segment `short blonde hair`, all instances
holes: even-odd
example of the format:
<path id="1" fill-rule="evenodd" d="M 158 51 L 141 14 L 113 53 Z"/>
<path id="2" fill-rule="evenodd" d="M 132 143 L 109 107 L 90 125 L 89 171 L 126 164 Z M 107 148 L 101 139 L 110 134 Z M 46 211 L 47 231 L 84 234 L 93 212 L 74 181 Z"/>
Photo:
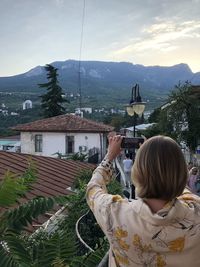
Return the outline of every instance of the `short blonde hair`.
<path id="1" fill-rule="evenodd" d="M 188 174 L 187 167 L 183 154 L 178 144 L 174 140 L 169 137 L 163 136 L 156 136 L 149 139 L 141 146 L 136 155 L 135 161 L 132 170 L 132 179 L 134 184 L 136 188 L 136 193 L 138 197 L 145 198 L 154 198 L 158 199 L 169 200 L 173 199 L 181 194 L 186 186 Z"/>

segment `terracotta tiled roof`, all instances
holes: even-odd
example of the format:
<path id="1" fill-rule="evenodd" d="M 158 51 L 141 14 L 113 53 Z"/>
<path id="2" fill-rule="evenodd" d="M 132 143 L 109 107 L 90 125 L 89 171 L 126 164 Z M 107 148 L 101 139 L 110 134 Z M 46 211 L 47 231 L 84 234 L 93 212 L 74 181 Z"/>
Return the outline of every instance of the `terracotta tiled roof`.
<path id="1" fill-rule="evenodd" d="M 26 201 L 38 196 L 42 196 L 47 197 L 64 195 L 73 193 L 66 188 L 72 186 L 76 176 L 82 170 L 90 169 L 94 169 L 96 165 L 81 162 L 77 161 L 57 159 L 56 158 L 40 156 L 9 152 L 0 151 L 0 182 L 6 171 L 10 170 L 9 171 L 16 174 L 20 174 L 24 173 L 28 166 L 28 161 L 31 159 L 34 163 L 36 167 L 37 171 L 37 180 L 32 186 L 33 188 L 26 195 L 25 199 L 22 199 L 21 202 L 26 202 Z M 41 216 L 35 224 L 42 224 L 50 218 L 46 216 Z M 55 212 L 61 207 L 57 207 L 54 211 Z M 29 230 L 33 231 L 30 226 Z"/>
<path id="2" fill-rule="evenodd" d="M 103 132 L 108 132 L 113 131 L 114 128 L 110 126 L 90 120 L 73 115 L 69 114 L 64 114 L 66 115 L 62 115 L 45 119 L 39 120 L 29 123 L 18 125 L 12 128 L 13 130 L 24 131 L 33 131 L 52 132 Z"/>

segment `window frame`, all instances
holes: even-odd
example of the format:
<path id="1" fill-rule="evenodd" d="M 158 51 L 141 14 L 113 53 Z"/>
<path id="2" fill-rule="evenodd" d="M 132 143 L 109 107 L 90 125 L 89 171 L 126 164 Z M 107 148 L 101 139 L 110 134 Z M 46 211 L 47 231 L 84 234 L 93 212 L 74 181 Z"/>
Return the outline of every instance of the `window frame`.
<path id="1" fill-rule="evenodd" d="M 43 135 L 41 134 L 35 134 L 34 140 L 35 146 L 35 152 L 43 152 Z"/>
<path id="2" fill-rule="evenodd" d="M 66 135 L 65 142 L 65 153 L 68 154 L 72 154 L 76 152 L 74 152 L 75 144 L 75 140 L 74 136 L 70 135 Z M 72 143 L 70 147 L 69 145 L 69 143 L 70 139 L 74 139 L 70 141 L 72 142 L 70 143 Z M 70 151 L 69 149 L 70 148 Z"/>

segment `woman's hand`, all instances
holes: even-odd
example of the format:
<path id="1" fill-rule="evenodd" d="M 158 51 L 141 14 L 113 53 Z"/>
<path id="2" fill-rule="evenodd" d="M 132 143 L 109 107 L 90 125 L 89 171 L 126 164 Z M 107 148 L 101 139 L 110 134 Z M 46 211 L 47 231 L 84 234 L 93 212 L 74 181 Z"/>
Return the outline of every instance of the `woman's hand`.
<path id="1" fill-rule="evenodd" d="M 120 135 L 117 135 L 109 137 L 109 141 L 108 152 L 107 154 L 108 160 L 112 161 L 114 159 L 120 154 L 121 150 L 121 143 L 123 138 L 124 137 Z"/>

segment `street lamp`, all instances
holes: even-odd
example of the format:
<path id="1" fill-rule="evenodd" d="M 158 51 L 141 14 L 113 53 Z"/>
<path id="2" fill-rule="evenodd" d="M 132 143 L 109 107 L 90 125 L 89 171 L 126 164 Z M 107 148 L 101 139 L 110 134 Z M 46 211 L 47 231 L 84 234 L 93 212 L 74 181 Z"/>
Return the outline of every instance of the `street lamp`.
<path id="1" fill-rule="evenodd" d="M 133 116 L 134 116 L 134 129 L 133 134 L 135 138 L 136 117 L 136 113 L 138 115 L 142 114 L 145 108 L 145 102 L 142 102 L 142 101 L 139 90 L 139 85 L 137 84 L 133 87 L 132 88 L 132 93 L 130 102 L 127 106 L 126 104 L 126 108 L 128 115 Z"/>
<path id="2" fill-rule="evenodd" d="M 135 116 L 142 114 L 144 111 L 146 102 L 142 102 L 142 101 L 139 90 L 139 86 L 137 83 L 132 89 L 131 99 L 128 105 L 126 105 L 126 108 L 128 115 L 133 116 L 134 116 L 134 119 L 133 124 L 134 122 L 133 129 L 133 136 L 135 137 L 136 119 L 138 118 Z M 132 183 L 131 188 L 131 195 L 132 199 L 135 199 L 135 187 Z M 130 151 L 132 156 L 131 157 L 134 162 L 135 158 L 135 147 L 133 147 Z"/>

